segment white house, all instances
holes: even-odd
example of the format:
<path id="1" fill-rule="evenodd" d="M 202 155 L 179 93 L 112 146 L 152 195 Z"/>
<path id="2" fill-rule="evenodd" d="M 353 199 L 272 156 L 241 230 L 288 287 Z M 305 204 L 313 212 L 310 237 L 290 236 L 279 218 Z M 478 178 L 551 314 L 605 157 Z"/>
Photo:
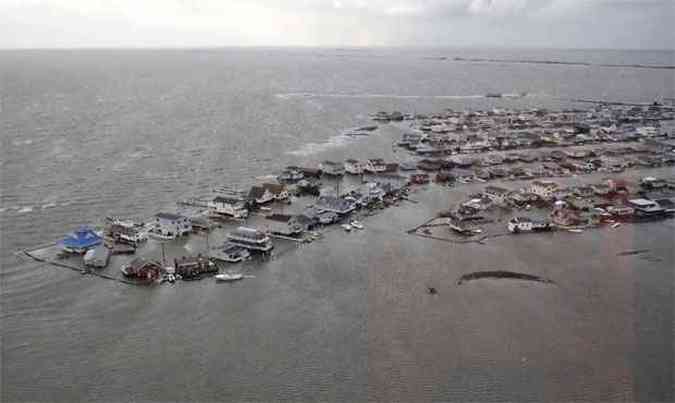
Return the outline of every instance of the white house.
<path id="1" fill-rule="evenodd" d="M 207 205 L 212 215 L 217 216 L 229 216 L 235 218 L 246 218 L 249 214 L 244 201 L 236 198 L 231 198 L 219 196 L 210 201 L 209 201 Z"/>
<path id="2" fill-rule="evenodd" d="M 515 233 L 523 232 L 540 231 L 545 231 L 550 229 L 550 224 L 545 221 L 536 221 L 529 218 L 523 217 L 515 217 L 508 221 L 507 227 L 510 232 Z"/>
<path id="3" fill-rule="evenodd" d="M 386 163 L 381 159 L 378 158 L 374 159 L 368 159 L 364 168 L 367 171 L 373 173 L 378 173 L 385 172 L 387 169 Z"/>
<path id="4" fill-rule="evenodd" d="M 543 199 L 550 199 L 558 189 L 558 185 L 554 182 L 550 181 L 539 180 L 532 182 L 529 188 L 529 192 L 535 194 Z"/>
<path id="5" fill-rule="evenodd" d="M 155 215 L 154 226 L 152 232 L 166 238 L 174 239 L 174 238 L 188 234 L 192 231 L 192 225 L 189 218 L 178 214 L 168 213 L 159 213 Z"/>
<path id="6" fill-rule="evenodd" d="M 364 169 L 363 165 L 358 161 L 354 159 L 349 159 L 345 161 L 344 166 L 345 171 L 350 174 L 359 175 L 363 173 Z"/>
<path id="7" fill-rule="evenodd" d="M 258 205 L 265 204 L 274 200 L 275 198 L 274 194 L 268 189 L 262 186 L 253 186 L 250 190 L 248 195 L 248 199 Z"/>
<path id="8" fill-rule="evenodd" d="M 288 191 L 285 185 L 279 184 L 269 183 L 265 183 L 261 186 L 265 189 L 270 192 L 275 200 L 284 200 L 288 199 L 289 195 Z"/>

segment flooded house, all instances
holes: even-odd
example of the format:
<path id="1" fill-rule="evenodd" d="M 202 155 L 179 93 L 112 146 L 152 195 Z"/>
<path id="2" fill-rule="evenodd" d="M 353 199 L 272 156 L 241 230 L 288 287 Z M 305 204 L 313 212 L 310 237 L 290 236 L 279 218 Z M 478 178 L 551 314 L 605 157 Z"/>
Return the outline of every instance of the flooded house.
<path id="1" fill-rule="evenodd" d="M 174 259 L 174 264 L 175 274 L 179 275 L 186 279 L 197 277 L 203 274 L 217 272 L 218 270 L 215 264 L 209 260 L 207 256 L 198 255 L 196 256 L 184 256 L 180 258 Z"/>
<path id="2" fill-rule="evenodd" d="M 287 166 L 281 173 L 277 178 L 278 181 L 282 183 L 294 183 L 304 179 L 305 176 L 299 167 L 293 166 Z"/>
<path id="3" fill-rule="evenodd" d="M 211 216 L 220 217 L 245 218 L 248 216 L 248 210 L 246 207 L 246 202 L 242 199 L 231 197 L 217 196 L 207 204 Z"/>
<path id="4" fill-rule="evenodd" d="M 344 169 L 346 173 L 354 175 L 359 175 L 363 173 L 364 172 L 364 168 L 363 164 L 359 161 L 354 159 L 347 159 L 344 163 Z"/>
<path id="5" fill-rule="evenodd" d="M 306 227 L 297 216 L 285 214 L 273 214 L 266 216 L 266 221 L 265 223 L 270 233 L 286 236 L 297 236 L 306 230 Z"/>
<path id="6" fill-rule="evenodd" d="M 83 260 L 85 267 L 96 268 L 104 268 L 108 265 L 110 258 L 111 254 L 111 250 L 103 244 L 99 244 L 99 245 L 95 247 L 88 250 L 84 255 Z"/>
<path id="7" fill-rule="evenodd" d="M 567 207 L 555 208 L 551 214 L 551 219 L 554 224 L 562 226 L 573 226 L 582 224 L 584 221 L 578 212 L 571 210 Z"/>
<path id="8" fill-rule="evenodd" d="M 275 196 L 269 189 L 262 186 L 252 186 L 249 192 L 247 197 L 248 201 L 254 205 L 263 205 L 271 202 L 275 200 Z"/>
<path id="9" fill-rule="evenodd" d="M 430 178 L 428 174 L 422 173 L 418 174 L 414 174 L 410 175 L 410 183 L 415 184 L 426 184 L 430 182 Z"/>
<path id="10" fill-rule="evenodd" d="M 352 203 L 344 199 L 333 196 L 324 196 L 319 198 L 316 204 L 317 208 L 322 211 L 328 211 L 336 213 L 340 215 L 345 215 L 350 213 L 355 210 L 356 206 Z"/>
<path id="11" fill-rule="evenodd" d="M 345 173 L 345 168 L 343 163 L 339 162 L 330 161 L 326 160 L 320 164 L 320 168 L 325 175 L 332 176 L 343 176 Z"/>
<path id="12" fill-rule="evenodd" d="M 229 242 L 233 244 L 253 251 L 268 252 L 274 248 L 271 240 L 268 235 L 263 232 L 253 228 L 244 227 L 240 227 L 226 235 L 229 241 Z"/>
<path id="13" fill-rule="evenodd" d="M 153 224 L 152 233 L 157 236 L 163 239 L 172 239 L 189 234 L 192 230 L 191 220 L 187 217 L 179 214 L 161 212 L 155 215 L 155 220 Z"/>
<path id="14" fill-rule="evenodd" d="M 508 196 L 511 192 L 507 189 L 496 186 L 488 186 L 483 190 L 483 195 L 489 199 L 493 203 L 499 205 L 504 205 Z"/>
<path id="15" fill-rule="evenodd" d="M 91 228 L 86 226 L 84 226 L 65 236 L 59 243 L 62 250 L 67 253 L 80 254 L 85 254 L 90 249 L 97 247 L 103 243 L 102 237 Z"/>
<path id="16" fill-rule="evenodd" d="M 153 281 L 158 280 L 161 276 L 163 270 L 161 265 L 159 262 L 138 257 L 133 260 L 129 263 L 122 266 L 120 270 L 126 278 L 127 277 L 142 280 Z"/>
<path id="17" fill-rule="evenodd" d="M 126 225 L 116 222 L 111 224 L 107 228 L 107 235 L 116 242 L 122 243 L 135 246 L 147 240 L 147 233 L 137 226 L 133 225 Z"/>
<path id="18" fill-rule="evenodd" d="M 555 191 L 558 190 L 558 186 L 555 182 L 551 181 L 541 180 L 536 180 L 531 183 L 528 191 L 536 195 L 545 200 L 551 199 Z"/>
<path id="19" fill-rule="evenodd" d="M 386 171 L 387 170 L 387 166 L 384 160 L 379 158 L 375 158 L 373 159 L 369 159 L 366 161 L 365 168 L 364 166 L 365 171 L 372 173 L 381 173 Z"/>
<path id="20" fill-rule="evenodd" d="M 287 188 L 284 184 L 270 183 L 263 183 L 262 186 L 265 190 L 272 194 L 274 200 L 279 201 L 287 200 L 289 197 L 289 193 Z"/>
<path id="21" fill-rule="evenodd" d="M 551 229 L 551 226 L 549 222 L 545 220 L 538 220 L 527 217 L 513 217 L 507 224 L 507 228 L 511 233 L 534 232 L 547 231 Z"/>
<path id="22" fill-rule="evenodd" d="M 656 201 L 640 198 L 638 199 L 631 199 L 627 201 L 627 206 L 634 209 L 634 218 L 638 220 L 645 220 L 660 219 L 664 218 L 668 215 L 665 209 L 659 205 Z"/>
<path id="23" fill-rule="evenodd" d="M 221 247 L 214 251 L 212 251 L 211 258 L 215 259 L 216 261 L 220 261 L 228 263 L 235 263 L 240 262 L 249 258 L 250 257 L 250 253 L 247 249 L 237 245 L 227 242 Z"/>

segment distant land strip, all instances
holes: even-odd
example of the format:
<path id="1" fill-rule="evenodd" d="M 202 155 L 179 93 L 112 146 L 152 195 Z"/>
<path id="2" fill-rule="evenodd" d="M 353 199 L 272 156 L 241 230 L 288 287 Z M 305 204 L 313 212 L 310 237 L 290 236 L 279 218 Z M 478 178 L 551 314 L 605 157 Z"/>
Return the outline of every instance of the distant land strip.
<path id="1" fill-rule="evenodd" d="M 611 64 L 582 62 L 572 62 L 549 60 L 514 59 L 502 59 L 480 58 L 471 58 L 455 57 L 451 60 L 461 62 L 473 62 L 496 63 L 508 63 L 531 64 L 561 65 L 584 66 L 608 67 L 621 68 L 659 69 L 675 70 L 675 65 L 657 65 L 635 64 Z M 449 60 L 449 57 L 427 57 L 427 59 L 438 60 Z"/>

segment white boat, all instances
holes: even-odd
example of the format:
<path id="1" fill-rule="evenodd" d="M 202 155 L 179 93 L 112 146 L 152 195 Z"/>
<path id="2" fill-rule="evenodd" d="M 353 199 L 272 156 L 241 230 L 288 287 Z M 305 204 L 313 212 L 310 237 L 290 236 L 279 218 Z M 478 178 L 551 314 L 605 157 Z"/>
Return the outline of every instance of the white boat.
<path id="1" fill-rule="evenodd" d="M 617 222 L 618 223 L 614 223 L 612 226 L 613 229 L 615 229 L 621 226 L 621 223 Z"/>
<path id="2" fill-rule="evenodd" d="M 351 227 L 361 230 L 362 229 L 364 229 L 364 226 L 358 221 L 355 220 L 350 223 Z"/>
<path id="3" fill-rule="evenodd" d="M 232 282 L 244 279 L 244 275 L 240 274 L 236 274 L 222 273 L 224 274 L 219 274 L 215 276 L 216 281 L 223 282 Z"/>
<path id="4" fill-rule="evenodd" d="M 268 207 L 260 207 L 260 210 L 265 211 L 272 211 L 272 208 Z"/>
<path id="5" fill-rule="evenodd" d="M 352 226 L 349 224 L 342 224 L 341 226 L 345 231 L 350 232 L 352 230 Z"/>
<path id="6" fill-rule="evenodd" d="M 575 233 L 581 233 L 584 231 L 581 229 L 568 229 L 568 232 Z"/>

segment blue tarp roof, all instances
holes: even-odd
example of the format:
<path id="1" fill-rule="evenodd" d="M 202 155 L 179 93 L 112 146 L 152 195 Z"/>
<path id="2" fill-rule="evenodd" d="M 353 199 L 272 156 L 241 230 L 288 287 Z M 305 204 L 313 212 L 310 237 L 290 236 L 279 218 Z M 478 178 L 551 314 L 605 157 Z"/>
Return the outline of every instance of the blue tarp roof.
<path id="1" fill-rule="evenodd" d="M 60 242 L 63 246 L 71 248 L 87 248 L 92 247 L 98 245 L 102 243 L 102 238 L 95 233 L 91 228 L 86 227 L 82 227 L 71 234 L 69 234 Z"/>

